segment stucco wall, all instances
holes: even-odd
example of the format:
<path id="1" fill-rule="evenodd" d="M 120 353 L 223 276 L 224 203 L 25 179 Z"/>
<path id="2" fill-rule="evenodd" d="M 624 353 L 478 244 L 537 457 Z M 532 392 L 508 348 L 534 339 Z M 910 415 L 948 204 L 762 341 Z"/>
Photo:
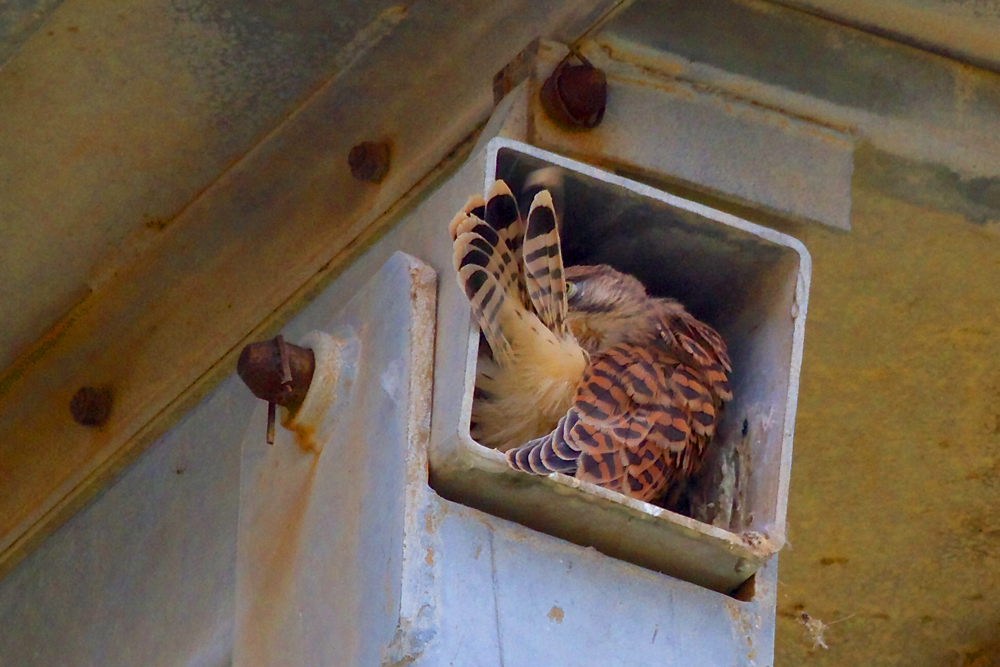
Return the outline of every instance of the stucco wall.
<path id="1" fill-rule="evenodd" d="M 930 197 L 917 168 L 887 176 L 886 156 L 862 148 L 856 156 L 851 233 L 812 226 L 790 230 L 808 245 L 814 264 L 789 505 L 790 547 L 780 556 L 776 667 L 806 665 L 923 665 L 936 667 L 1000 665 L 1000 409 L 1000 234 L 957 213 L 947 196 Z M 801 619 L 802 611 L 831 626 L 824 632 L 828 650 L 816 647 Z"/>

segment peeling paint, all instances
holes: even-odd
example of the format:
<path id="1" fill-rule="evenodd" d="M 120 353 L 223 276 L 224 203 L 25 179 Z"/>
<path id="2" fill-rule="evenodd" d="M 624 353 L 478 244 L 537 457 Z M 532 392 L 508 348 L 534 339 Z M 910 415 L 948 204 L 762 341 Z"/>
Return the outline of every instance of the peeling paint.
<path id="1" fill-rule="evenodd" d="M 552 606 L 546 617 L 552 622 L 557 624 L 561 624 L 564 618 L 564 610 L 557 606 Z"/>

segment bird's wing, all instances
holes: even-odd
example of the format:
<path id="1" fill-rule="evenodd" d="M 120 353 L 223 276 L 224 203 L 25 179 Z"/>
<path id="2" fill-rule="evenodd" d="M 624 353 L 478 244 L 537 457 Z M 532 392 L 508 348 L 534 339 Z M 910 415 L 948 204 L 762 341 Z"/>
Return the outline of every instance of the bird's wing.
<path id="1" fill-rule="evenodd" d="M 700 380 L 709 385 L 720 401 L 728 401 L 733 398 L 728 375 L 732 369 L 725 342 L 715 330 L 678 306 L 659 316 L 658 326 L 661 340 L 666 346 L 670 353 L 675 355 L 691 369 L 696 370 Z"/>
<path id="2" fill-rule="evenodd" d="M 507 452 L 508 462 L 513 468 L 535 474 L 562 472 L 642 500 L 651 500 L 660 494 L 675 474 L 689 474 L 700 458 L 701 451 L 714 429 L 716 415 L 715 404 L 710 390 L 691 376 L 691 369 L 672 357 L 660 347 L 620 344 L 593 358 L 578 386 L 573 405 L 551 433 Z"/>
<path id="3" fill-rule="evenodd" d="M 548 191 L 544 190 L 536 194 L 530 207 L 525 231 L 523 248 L 525 281 L 530 302 L 544 324 L 552 331 L 563 335 L 566 331 L 567 297 L 558 226 L 551 196 Z"/>

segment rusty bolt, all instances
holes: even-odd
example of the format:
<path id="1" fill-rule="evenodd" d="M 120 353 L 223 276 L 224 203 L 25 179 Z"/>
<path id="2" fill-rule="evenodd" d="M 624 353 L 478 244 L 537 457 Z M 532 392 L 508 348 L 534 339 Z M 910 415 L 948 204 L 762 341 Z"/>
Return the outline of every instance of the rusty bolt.
<path id="1" fill-rule="evenodd" d="M 72 398 L 70 404 L 70 411 L 75 421 L 81 425 L 97 427 L 104 425 L 110 414 L 112 402 L 111 390 L 87 386 L 79 389 Z"/>
<path id="2" fill-rule="evenodd" d="M 568 130 L 590 129 L 597 126 L 603 118 L 607 100 L 607 81 L 604 72 L 594 66 L 578 52 L 571 52 L 557 66 L 550 77 L 543 84 L 540 97 L 542 106 L 548 116 Z M 575 56 L 581 64 L 573 65 L 569 64 L 570 58 Z"/>
<path id="3" fill-rule="evenodd" d="M 255 396 L 270 403 L 286 406 L 292 412 L 302 403 L 310 385 L 315 368 L 315 358 L 312 350 L 285 342 L 279 336 L 272 340 L 247 344 L 242 351 L 237 364 L 237 373 Z"/>
<path id="4" fill-rule="evenodd" d="M 353 176 L 358 180 L 377 184 L 383 181 L 390 168 L 390 145 L 386 142 L 369 142 L 365 141 L 353 147 L 348 156 L 348 162 Z"/>

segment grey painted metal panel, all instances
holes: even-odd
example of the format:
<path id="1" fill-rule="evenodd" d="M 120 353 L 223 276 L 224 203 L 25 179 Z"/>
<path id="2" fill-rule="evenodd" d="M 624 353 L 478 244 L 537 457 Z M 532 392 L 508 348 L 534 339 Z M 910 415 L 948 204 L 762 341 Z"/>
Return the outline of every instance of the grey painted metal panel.
<path id="1" fill-rule="evenodd" d="M 405 474 L 412 413 L 423 408 L 420 392 L 429 394 L 430 382 L 416 383 L 413 374 L 428 374 L 431 340 L 413 340 L 418 331 L 433 330 L 433 307 L 422 310 L 414 290 L 423 289 L 433 302 L 434 272 L 415 260 L 398 252 L 335 316 L 318 329 L 345 343 L 335 374 L 335 388 L 314 381 L 309 393 L 326 392 L 329 417 L 322 434 L 305 449 L 302 436 L 281 428 L 272 447 L 263 438 L 267 407 L 259 404 L 243 444 L 236 596 L 236 628 L 234 656 L 235 665 L 370 665 L 378 662 L 380 649 L 391 640 L 399 614 L 403 551 Z M 424 365 L 416 358 L 426 348 Z"/>
<path id="2" fill-rule="evenodd" d="M 716 667 L 724 665 L 769 665 L 773 649 L 773 601 L 776 582 L 776 561 L 772 561 L 758 573 L 756 599 L 746 603 L 618 560 L 447 501 L 431 500 L 436 545 L 434 574 L 441 593 L 437 636 L 426 647 L 417 665 L 524 666 L 563 665 L 604 667 L 623 664 L 654 667 L 673 665 Z"/>
<path id="3" fill-rule="evenodd" d="M 62 665 L 103 667 L 160 666 L 218 667 L 229 664 L 232 641 L 240 455 L 239 446 L 254 407 L 235 375 L 226 380 L 140 458 L 91 505 L 79 513 L 0 582 L 0 666 L 15 667 Z"/>
<path id="4" fill-rule="evenodd" d="M 754 0 L 639 0 L 604 26 L 594 40 L 611 58 L 652 70 L 655 74 L 705 87 L 792 115 L 838 128 L 893 154 L 928 163 L 939 163 L 955 171 L 961 179 L 1000 176 L 1000 135 L 996 131 L 995 110 L 1000 102 L 1000 76 L 920 50 L 783 7 Z"/>
<path id="5" fill-rule="evenodd" d="M 585 50 L 588 59 L 607 73 L 609 89 L 607 110 L 600 126 L 586 133 L 568 132 L 555 125 L 540 107 L 537 94 L 531 94 L 532 118 L 529 143 L 617 169 L 674 181 L 714 196 L 770 211 L 784 217 L 850 229 L 851 189 L 854 143 L 851 135 L 771 109 L 730 94 L 695 85 L 628 62 L 617 60 L 594 44 Z M 543 81 L 563 56 L 566 48 L 548 43 L 540 52 L 538 80 Z M 656 132 L 657 141 L 649 141 L 650 132 Z"/>

